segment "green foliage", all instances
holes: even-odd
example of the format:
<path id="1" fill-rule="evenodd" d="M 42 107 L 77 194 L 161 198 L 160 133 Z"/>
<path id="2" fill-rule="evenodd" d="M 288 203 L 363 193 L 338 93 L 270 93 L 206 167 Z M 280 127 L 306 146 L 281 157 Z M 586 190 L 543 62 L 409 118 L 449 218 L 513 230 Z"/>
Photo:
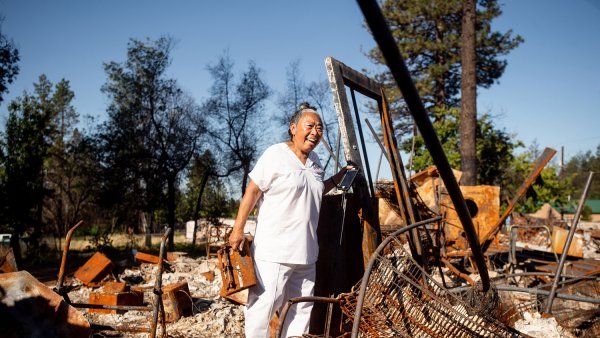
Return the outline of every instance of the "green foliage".
<path id="1" fill-rule="evenodd" d="M 586 205 L 583 208 L 581 215 L 581 220 L 586 221 L 591 221 L 592 219 L 592 215 L 593 213 L 592 208 Z"/>
<path id="2" fill-rule="evenodd" d="M 14 42 L 1 32 L 3 18 L 0 18 L 0 104 L 3 100 L 3 95 L 8 89 L 8 84 L 11 84 L 19 72 L 18 62 L 20 58 L 18 49 L 15 47 Z"/>
<path id="3" fill-rule="evenodd" d="M 108 111 L 110 119 L 102 126 L 98 137 L 101 143 L 103 171 L 102 203 L 107 211 L 112 211 L 110 217 L 117 217 L 120 223 L 137 225 L 141 210 L 151 214 L 162 208 L 167 207 L 167 219 L 170 225 L 174 226 L 175 202 L 178 194 L 177 185 L 181 171 L 185 168 L 196 151 L 205 126 L 203 118 L 197 105 L 177 84 L 175 80 L 167 77 L 166 71 L 171 62 L 170 54 L 173 46 L 172 38 L 162 37 L 156 40 L 141 41 L 133 39 L 128 43 L 127 59 L 124 63 L 110 62 L 104 65 L 107 76 L 107 81 L 102 89 L 110 101 Z"/>
<path id="4" fill-rule="evenodd" d="M 573 193 L 573 197 L 578 198 L 581 194 L 587 180 L 590 170 L 596 173 L 593 179 L 588 195 L 588 199 L 600 199 L 600 179 L 598 176 L 600 172 L 600 144 L 596 148 L 595 152 L 590 151 L 579 153 L 571 158 L 565 166 L 562 175 L 566 177 L 572 177 L 574 190 Z"/>
<path id="5" fill-rule="evenodd" d="M 58 131 L 56 121 L 70 101 L 70 93 L 67 82 L 63 80 L 53 88 L 52 83 L 42 74 L 35 85 L 33 94 L 24 93 L 9 104 L 9 114 L 2 143 L 2 161 L 4 168 L 3 192 L 6 194 L 4 198 L 7 204 L 6 215 L 5 219 L 17 233 L 23 232 L 26 226 L 33 226 L 37 233 L 42 227 L 42 201 L 50 193 L 44 185 L 45 175 L 45 166 Z"/>
<path id="6" fill-rule="evenodd" d="M 477 140 L 478 178 L 480 184 L 505 186 L 509 180 L 505 175 L 514 165 L 513 152 L 523 144 L 519 141 L 515 140 L 513 135 L 508 134 L 505 130 L 496 128 L 490 115 L 485 114 L 479 118 L 476 133 Z M 459 108 L 443 109 L 437 108 L 432 108 L 434 119 L 434 127 L 450 163 L 453 168 L 460 168 L 460 162 L 458 124 Z M 420 171 L 434 164 L 424 144 L 422 137 L 418 135 L 415 140 L 415 151 L 413 159 L 414 171 Z M 411 151 L 411 140 L 406 140 L 400 145 L 406 151 Z"/>
<path id="7" fill-rule="evenodd" d="M 196 208 L 201 207 L 198 211 L 198 217 L 206 219 L 216 224 L 216 220 L 221 217 L 229 217 L 233 215 L 237 209 L 237 203 L 229 198 L 229 194 L 223 179 L 216 174 L 216 162 L 211 152 L 207 150 L 200 156 L 195 159 L 190 170 L 186 187 L 179 209 L 179 218 L 185 220 L 193 220 L 197 211 Z M 201 199 L 201 205 L 198 206 L 198 201 L 203 179 L 207 179 L 205 185 Z"/>
<path id="8" fill-rule="evenodd" d="M 460 53 L 460 44 L 462 9 L 462 0 L 436 0 L 432 1 L 414 0 L 385 0 L 382 5 L 382 9 L 419 92 L 427 108 L 434 106 L 440 108 L 444 106 L 451 107 L 456 106 L 461 84 Z M 514 36 L 510 30 L 504 33 L 492 30 L 491 25 L 493 20 L 503 14 L 496 0 L 478 0 L 477 5 L 476 39 L 477 79 L 478 86 L 488 88 L 500 78 L 508 64 L 502 57 L 518 46 L 524 40 L 519 36 Z M 392 114 L 398 123 L 398 134 L 403 135 L 409 131 L 412 124 L 402 98 L 390 73 L 386 70 L 375 77 L 386 86 Z M 371 60 L 378 64 L 385 64 L 378 47 L 367 53 Z"/>

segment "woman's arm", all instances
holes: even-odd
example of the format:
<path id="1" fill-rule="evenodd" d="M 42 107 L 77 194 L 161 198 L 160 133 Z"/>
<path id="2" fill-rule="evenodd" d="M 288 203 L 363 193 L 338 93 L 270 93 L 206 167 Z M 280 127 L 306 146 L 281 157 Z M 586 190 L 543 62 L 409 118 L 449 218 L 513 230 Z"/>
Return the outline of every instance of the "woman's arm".
<path id="1" fill-rule="evenodd" d="M 351 165 L 347 165 L 347 166 L 342 168 L 339 172 L 324 181 L 324 189 L 323 194 L 327 193 L 336 186 L 340 183 L 343 177 L 346 172 L 347 171 L 354 168 L 355 167 Z"/>
<path id="2" fill-rule="evenodd" d="M 232 231 L 229 237 L 229 242 L 232 248 L 240 249 L 244 239 L 244 227 L 247 220 L 248 216 L 256 204 L 262 193 L 258 186 L 250 179 L 247 187 L 240 204 Z"/>

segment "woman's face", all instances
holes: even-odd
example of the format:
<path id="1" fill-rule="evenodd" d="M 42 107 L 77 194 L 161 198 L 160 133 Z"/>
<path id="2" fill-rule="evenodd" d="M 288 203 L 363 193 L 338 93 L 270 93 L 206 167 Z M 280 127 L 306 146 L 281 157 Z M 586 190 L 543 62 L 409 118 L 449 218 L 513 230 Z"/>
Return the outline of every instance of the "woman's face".
<path id="1" fill-rule="evenodd" d="M 323 135 L 323 125 L 319 115 L 311 112 L 303 113 L 297 124 L 291 123 L 290 129 L 293 136 L 292 141 L 296 148 L 307 154 L 315 148 L 318 144 Z"/>

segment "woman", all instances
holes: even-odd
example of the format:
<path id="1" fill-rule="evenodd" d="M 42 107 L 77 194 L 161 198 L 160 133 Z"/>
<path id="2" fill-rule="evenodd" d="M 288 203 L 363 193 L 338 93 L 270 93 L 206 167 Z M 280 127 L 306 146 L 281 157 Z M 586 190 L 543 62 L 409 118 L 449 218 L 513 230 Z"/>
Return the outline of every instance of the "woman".
<path id="1" fill-rule="evenodd" d="M 291 140 L 270 146 L 259 159 L 249 175 L 250 181 L 241 202 L 233 229 L 229 241 L 232 247 L 239 248 L 243 240 L 243 229 L 249 214 L 261 197 L 257 226 L 252 248 L 258 284 L 249 290 L 249 297 L 245 312 L 245 332 L 247 337 L 267 337 L 269 322 L 275 311 L 290 298 L 313 295 L 315 276 L 315 264 L 318 254 L 317 228 L 322 196 L 338 183 L 349 166 L 327 180 L 323 180 L 324 171 L 314 150 L 323 136 L 323 123 L 315 109 L 304 102 L 291 118 L 288 132 Z M 290 310 L 283 329 L 284 336 L 300 336 L 308 331 L 312 303 L 297 303 Z"/>

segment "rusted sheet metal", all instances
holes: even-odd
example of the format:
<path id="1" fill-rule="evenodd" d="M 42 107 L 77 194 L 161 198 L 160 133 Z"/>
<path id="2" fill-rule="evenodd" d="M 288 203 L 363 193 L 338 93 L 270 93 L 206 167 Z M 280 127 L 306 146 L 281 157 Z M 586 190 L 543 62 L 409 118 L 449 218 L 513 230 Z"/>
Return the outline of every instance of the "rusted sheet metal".
<path id="1" fill-rule="evenodd" d="M 509 215 L 511 214 L 518 201 L 524 196 L 527 191 L 534 183 L 546 165 L 552 158 L 556 154 L 556 150 L 549 148 L 545 148 L 543 152 L 535 162 L 531 172 L 519 188 L 507 208 L 493 228 L 493 230 L 484 238 L 482 248 L 484 252 L 488 248 L 492 241 L 499 231 Z"/>
<path id="2" fill-rule="evenodd" d="M 499 218 L 500 202 L 500 188 L 497 186 L 479 185 L 481 186 L 461 186 L 460 188 L 468 207 L 480 244 L 483 243 L 483 238 L 492 231 Z M 450 197 L 442 192 L 439 204 L 441 213 L 445 215 L 444 223 L 444 230 L 447 245 L 459 250 L 464 250 L 468 248 L 468 244 L 466 240 L 463 228 Z"/>
<path id="3" fill-rule="evenodd" d="M 235 250 L 227 245 L 218 250 L 218 266 L 220 270 L 222 278 L 222 286 L 219 294 L 224 297 L 256 285 L 257 282 L 255 274 L 254 266 L 247 241 L 244 241 L 244 246 L 242 251 Z"/>
<path id="4" fill-rule="evenodd" d="M 10 338 L 15 337 L 89 337 L 91 333 L 90 324 L 80 312 L 66 303 L 62 297 L 40 282 L 25 270 L 11 273 L 0 274 L 0 314 L 3 325 L 0 336 Z"/>
<path id="5" fill-rule="evenodd" d="M 107 275 L 111 272 L 114 266 L 110 259 L 109 260 L 106 256 L 99 252 L 96 252 L 88 261 L 75 272 L 74 277 L 78 279 L 85 285 L 91 285 L 99 282 Z"/>
<path id="6" fill-rule="evenodd" d="M 18 270 L 15 258 L 13 252 L 12 248 L 8 246 L 0 245 L 0 273 L 16 272 Z"/>
<path id="7" fill-rule="evenodd" d="M 141 252 L 138 251 L 134 256 L 135 260 L 141 263 L 156 264 L 158 264 L 159 258 L 158 256 L 152 255 L 147 253 Z M 169 257 L 169 253 L 167 253 L 167 258 L 168 259 L 164 262 L 168 264 L 171 259 L 168 258 Z M 175 258 L 175 257 L 171 252 L 171 258 Z"/>
<path id="8" fill-rule="evenodd" d="M 234 303 L 240 305 L 247 305 L 248 299 L 248 289 L 245 289 L 238 292 L 223 297 Z"/>
<path id="9" fill-rule="evenodd" d="M 109 282 L 104 283 L 100 291 L 104 292 L 105 293 L 116 293 L 129 291 L 130 287 L 126 283 L 122 282 L 113 282 L 109 281 Z"/>
<path id="10" fill-rule="evenodd" d="M 90 293 L 89 299 L 89 303 L 94 305 L 133 306 L 143 306 L 144 293 L 142 289 L 138 288 L 131 288 L 123 283 L 114 283 L 108 287 L 104 287 L 101 291 Z M 114 313 L 122 314 L 126 312 L 126 309 L 104 309 L 90 308 L 87 310 L 91 313 L 96 313 L 107 314 Z"/>
<path id="11" fill-rule="evenodd" d="M 165 318 L 167 322 L 174 322 L 180 319 L 181 317 L 191 315 L 192 313 L 193 301 L 189 289 L 187 281 L 176 283 L 164 286 L 162 298 L 164 303 Z"/>
<path id="12" fill-rule="evenodd" d="M 435 212 L 439 212 L 439 198 L 440 193 L 443 188 L 443 183 L 435 166 L 431 166 L 417 173 L 410 178 L 411 182 L 417 186 L 416 191 L 423 202 L 427 207 Z M 462 176 L 462 171 L 452 169 L 452 171 L 458 183 Z"/>
<path id="13" fill-rule="evenodd" d="M 551 239 L 552 245 L 552 250 L 558 254 L 562 254 L 567 238 L 569 231 L 560 227 L 554 226 L 552 229 L 552 235 Z M 574 237 L 572 242 L 568 250 L 568 255 L 575 257 L 583 258 L 583 239 L 580 237 Z"/>

